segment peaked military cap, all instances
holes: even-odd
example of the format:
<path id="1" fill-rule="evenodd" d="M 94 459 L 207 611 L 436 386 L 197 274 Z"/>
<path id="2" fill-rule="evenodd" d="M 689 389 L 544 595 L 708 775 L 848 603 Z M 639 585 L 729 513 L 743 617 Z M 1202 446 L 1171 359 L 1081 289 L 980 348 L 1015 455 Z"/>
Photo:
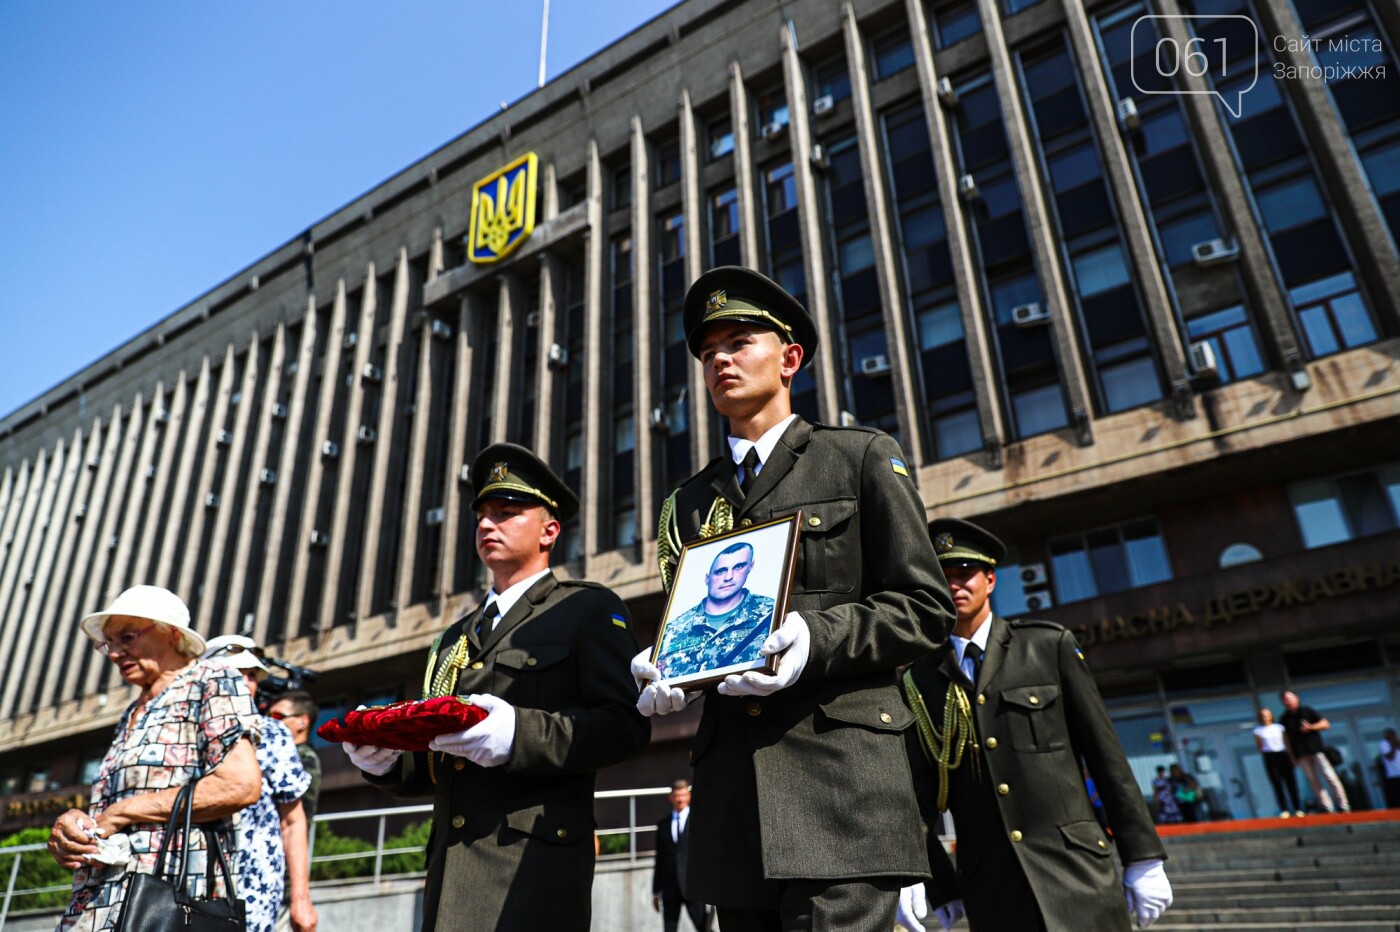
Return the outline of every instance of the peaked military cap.
<path id="1" fill-rule="evenodd" d="M 945 564 L 980 563 L 993 568 L 1005 557 L 1006 548 L 1002 541 L 986 530 L 970 522 L 956 518 L 941 518 L 931 522 L 930 531 L 938 561 Z"/>
<path id="2" fill-rule="evenodd" d="M 558 519 L 566 520 L 574 516 L 579 509 L 579 500 L 573 492 L 543 461 L 527 448 L 513 443 L 498 443 L 485 448 L 474 460 L 471 470 L 471 481 L 475 496 L 471 506 L 474 511 L 484 499 L 497 498 L 547 507 Z"/>
<path id="3" fill-rule="evenodd" d="M 798 344 L 803 350 L 802 367 L 814 360 L 818 339 L 816 328 L 805 308 L 779 285 L 757 271 L 739 266 L 721 266 L 705 272 L 690 286 L 685 298 L 684 321 L 688 347 L 692 355 L 699 359 L 702 336 L 707 325 L 719 321 L 736 321 L 756 324 L 772 329 L 786 342 Z"/>

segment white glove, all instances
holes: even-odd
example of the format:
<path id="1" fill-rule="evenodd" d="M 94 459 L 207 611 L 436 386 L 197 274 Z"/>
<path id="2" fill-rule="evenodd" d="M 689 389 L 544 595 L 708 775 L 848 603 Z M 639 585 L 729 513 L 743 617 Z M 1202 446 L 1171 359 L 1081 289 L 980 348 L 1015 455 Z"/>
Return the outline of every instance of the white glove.
<path id="1" fill-rule="evenodd" d="M 1136 916 L 1138 927 L 1144 929 L 1151 925 L 1173 902 L 1172 888 L 1163 867 L 1163 861 L 1158 858 L 1130 863 L 1125 867 L 1123 883 L 1129 911 Z"/>
<path id="2" fill-rule="evenodd" d="M 377 776 L 383 776 L 393 769 L 403 751 L 368 745 L 358 745 L 348 742 L 343 742 L 342 747 L 354 765 L 365 772 Z"/>
<path id="3" fill-rule="evenodd" d="M 768 656 L 780 654 L 775 675 L 770 675 L 751 670 L 740 675 L 730 674 L 718 685 L 718 693 L 729 696 L 767 696 L 790 685 L 798 679 L 808 661 L 810 650 L 810 632 L 806 622 L 798 612 L 789 612 L 780 628 L 769 635 L 761 647 L 761 653 Z"/>
<path id="4" fill-rule="evenodd" d="M 637 654 L 631 662 L 631 673 L 640 691 L 637 708 L 643 716 L 663 715 L 681 711 L 698 695 L 699 691 L 687 692 L 681 689 L 665 685 L 658 669 L 650 660 L 651 652 L 650 647 Z"/>
<path id="5" fill-rule="evenodd" d="M 512 755 L 516 728 L 516 712 L 513 706 L 504 700 L 489 694 L 474 694 L 468 697 L 470 702 L 487 712 L 486 718 L 465 730 L 436 737 L 429 744 L 429 749 L 468 759 L 483 767 L 499 766 L 506 763 Z"/>
<path id="6" fill-rule="evenodd" d="M 925 928 L 921 921 L 927 916 L 927 905 L 925 887 L 922 882 L 914 885 L 901 888 L 897 913 L 897 923 L 909 932 L 925 932 Z"/>
<path id="7" fill-rule="evenodd" d="M 963 899 L 956 899 L 936 908 L 934 912 L 944 930 L 948 930 L 965 915 Z"/>

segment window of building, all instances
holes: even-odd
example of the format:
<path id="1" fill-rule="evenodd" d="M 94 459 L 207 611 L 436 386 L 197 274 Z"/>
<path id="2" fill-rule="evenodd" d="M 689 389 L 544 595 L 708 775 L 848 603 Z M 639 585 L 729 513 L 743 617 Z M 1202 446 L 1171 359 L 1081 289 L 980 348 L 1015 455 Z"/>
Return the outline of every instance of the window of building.
<path id="1" fill-rule="evenodd" d="M 634 546 L 637 540 L 637 515 L 635 509 L 629 508 L 616 514 L 615 522 L 614 547 L 619 548 Z"/>
<path id="2" fill-rule="evenodd" d="M 1376 329 L 1362 300 L 1353 276 L 1348 272 L 1294 288 L 1289 294 L 1302 326 L 1311 358 L 1318 358 L 1371 342 L 1377 338 Z"/>
<path id="3" fill-rule="evenodd" d="M 1029 8 L 1041 2 L 1041 0 L 1003 0 L 1003 5 L 1006 15 L 1010 16 Z"/>
<path id="4" fill-rule="evenodd" d="M 1265 367 L 1255 334 L 1242 304 L 1201 315 L 1186 322 L 1191 343 L 1204 342 L 1211 346 L 1215 356 L 1220 382 L 1225 383 L 1259 374 Z"/>
<path id="5" fill-rule="evenodd" d="M 757 124 L 760 128 L 773 124 L 785 126 L 790 122 L 790 116 L 789 109 L 785 98 L 780 88 L 757 94 L 755 101 L 757 116 Z"/>
<path id="6" fill-rule="evenodd" d="M 678 141 L 673 140 L 658 145 L 656 151 L 656 173 L 655 188 L 660 189 L 666 187 L 679 181 L 681 174 L 681 163 L 680 146 Z"/>
<path id="7" fill-rule="evenodd" d="M 1150 585 L 1170 579 L 1172 575 L 1164 540 L 1155 519 L 1149 518 L 1052 539 L 1048 543 L 1056 600 L 1061 603 L 1073 602 L 1123 590 Z"/>
<path id="8" fill-rule="evenodd" d="M 1289 495 L 1305 546 L 1311 549 L 1393 530 L 1400 525 L 1400 464 L 1392 463 L 1376 469 L 1340 476 L 1297 483 L 1289 487 Z"/>
<path id="9" fill-rule="evenodd" d="M 933 23 L 937 47 L 941 49 L 951 46 L 982 31 L 982 23 L 976 2 L 959 2 L 941 4 L 933 12 Z"/>
<path id="10" fill-rule="evenodd" d="M 630 206 L 632 202 L 632 175 L 630 165 L 612 169 L 610 180 L 612 209 L 617 210 Z"/>
<path id="11" fill-rule="evenodd" d="M 765 172 L 766 209 L 768 217 L 774 217 L 788 210 L 795 209 L 797 205 L 797 199 L 793 166 L 789 161 Z"/>
<path id="12" fill-rule="evenodd" d="M 734 148 L 734 135 L 730 118 L 726 117 L 710 122 L 707 128 L 708 154 L 710 161 L 714 161 L 732 153 Z"/>
<path id="13" fill-rule="evenodd" d="M 849 98 L 852 92 L 848 66 L 845 57 L 843 56 L 827 60 L 817 65 L 814 70 L 815 98 L 831 96 L 833 103 Z"/>
<path id="14" fill-rule="evenodd" d="M 902 27 L 873 40 L 873 52 L 874 76 L 876 81 L 883 80 L 914 65 L 914 53 L 911 39 L 907 28 Z"/>
<path id="15" fill-rule="evenodd" d="M 710 218 L 711 254 L 712 266 L 735 265 L 740 263 L 739 222 L 739 207 L 736 188 L 731 187 L 712 194 L 710 198 Z"/>

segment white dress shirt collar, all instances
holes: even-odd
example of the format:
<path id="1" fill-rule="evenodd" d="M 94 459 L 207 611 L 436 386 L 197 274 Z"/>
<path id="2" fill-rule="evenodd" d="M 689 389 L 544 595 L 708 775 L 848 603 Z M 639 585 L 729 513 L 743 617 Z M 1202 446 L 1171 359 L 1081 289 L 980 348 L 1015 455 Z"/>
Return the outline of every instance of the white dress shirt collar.
<path id="1" fill-rule="evenodd" d="M 770 428 L 756 441 L 729 436 L 728 441 L 733 462 L 737 465 L 742 464 L 750 448 L 757 448 L 760 463 L 759 472 L 766 463 L 788 425 L 798 416 L 794 412 Z"/>
<path id="2" fill-rule="evenodd" d="M 958 663 L 961 667 L 967 644 L 971 643 L 975 644 L 985 653 L 992 624 L 992 616 L 989 614 L 985 621 L 974 631 L 973 637 L 969 639 L 950 634 L 950 639 L 954 646 Z"/>
<path id="3" fill-rule="evenodd" d="M 494 600 L 497 606 L 498 618 L 492 623 L 492 629 L 503 618 L 532 585 L 549 573 L 551 569 L 547 568 L 510 586 L 502 593 L 497 593 L 493 587 L 488 592 L 483 603 L 489 603 Z"/>

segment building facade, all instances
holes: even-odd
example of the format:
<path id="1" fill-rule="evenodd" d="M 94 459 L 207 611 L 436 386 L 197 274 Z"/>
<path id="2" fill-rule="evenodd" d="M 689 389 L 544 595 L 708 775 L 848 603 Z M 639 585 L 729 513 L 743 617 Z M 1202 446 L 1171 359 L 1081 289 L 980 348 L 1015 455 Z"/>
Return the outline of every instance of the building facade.
<path id="1" fill-rule="evenodd" d="M 687 0 L 351 203 L 0 422 L 0 830 L 38 822 L 82 792 L 131 693 L 79 635 L 75 621 L 138 581 L 177 590 L 205 633 L 248 632 L 285 660 L 321 671 L 315 691 L 330 711 L 414 695 L 428 643 L 484 594 L 463 467 L 484 444 L 507 439 L 533 446 L 579 492 L 584 508 L 564 533 L 564 572 L 609 584 L 629 603 L 642 641 L 653 636 L 663 601 L 654 557 L 658 506 L 671 487 L 722 450 L 724 433 L 684 342 L 680 305 L 688 283 L 713 264 L 749 264 L 777 279 L 812 310 L 822 343 L 794 386 L 795 407 L 809 419 L 883 427 L 901 441 L 929 512 L 984 522 L 1012 546 L 995 598 L 1001 613 L 1047 617 L 1077 629 L 1140 777 L 1168 761 L 1197 772 L 1220 814 L 1267 812 L 1267 785 L 1247 726 L 1288 685 L 1332 717 L 1335 741 L 1374 793 L 1373 742 L 1396 719 L 1400 650 L 1400 11 L 1376 0 L 790 0 Z M 651 756 L 602 775 L 606 788 L 663 784 L 684 771 L 693 715 L 657 721 Z M 327 755 L 326 808 L 379 803 L 335 753 Z M 492 177 L 533 152 L 520 201 Z"/>

